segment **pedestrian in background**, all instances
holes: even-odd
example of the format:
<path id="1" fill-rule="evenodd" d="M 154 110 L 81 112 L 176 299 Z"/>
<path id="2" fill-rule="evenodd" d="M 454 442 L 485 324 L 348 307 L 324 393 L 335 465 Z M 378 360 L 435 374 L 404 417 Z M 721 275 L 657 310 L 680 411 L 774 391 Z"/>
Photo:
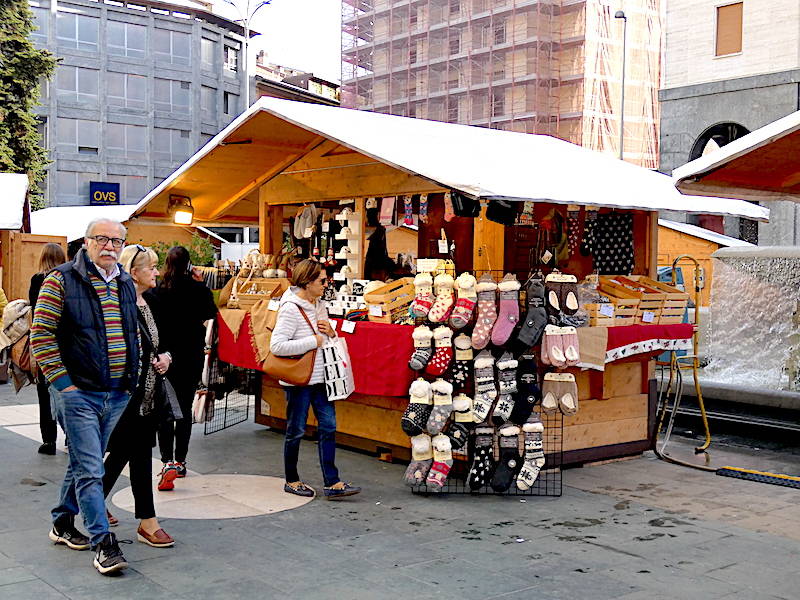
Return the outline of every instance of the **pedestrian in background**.
<path id="1" fill-rule="evenodd" d="M 56 448 L 57 426 L 51 407 L 49 385 L 40 367 L 36 366 L 36 380 L 39 408 L 39 420 L 42 443 L 37 451 L 41 454 L 56 455 Z M 30 309 L 34 312 L 42 284 L 46 275 L 58 266 L 66 262 L 66 255 L 61 245 L 54 243 L 46 243 L 42 249 L 39 260 L 38 267 L 39 271 L 31 277 L 29 292 Z"/>
<path id="2" fill-rule="evenodd" d="M 175 390 L 183 417 L 159 428 L 158 441 L 163 465 L 158 487 L 162 491 L 173 489 L 173 479 L 185 477 L 187 473 L 186 462 L 192 426 L 191 407 L 203 369 L 205 341 L 205 322 L 215 317 L 217 310 L 211 291 L 206 285 L 194 278 L 188 250 L 181 246 L 175 246 L 168 251 L 162 280 L 155 291 L 163 312 L 165 341 L 174 359 L 167 376 Z"/>
<path id="3" fill-rule="evenodd" d="M 78 551 L 92 548 L 96 552 L 93 563 L 99 573 L 108 574 L 126 568 L 127 564 L 114 534 L 110 532 L 103 491 L 103 457 L 110 435 L 128 403 L 130 394 L 138 381 L 139 353 L 136 291 L 131 276 L 118 265 L 118 256 L 124 245 L 127 231 L 121 223 L 107 219 L 97 219 L 90 223 L 85 234 L 86 248 L 79 251 L 73 261 L 59 266 L 44 278 L 39 295 L 31 329 L 31 346 L 36 359 L 49 383 L 58 421 L 69 439 L 69 463 L 61 489 L 58 505 L 51 511 L 53 524 L 48 536 L 54 542 Z M 78 512 L 82 514 L 89 538 L 75 528 L 74 519 Z"/>

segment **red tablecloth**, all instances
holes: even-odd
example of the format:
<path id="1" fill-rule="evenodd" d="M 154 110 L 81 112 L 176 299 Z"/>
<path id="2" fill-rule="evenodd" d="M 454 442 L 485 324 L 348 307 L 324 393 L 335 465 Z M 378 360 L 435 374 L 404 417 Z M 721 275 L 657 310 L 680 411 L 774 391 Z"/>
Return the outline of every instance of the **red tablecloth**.
<path id="1" fill-rule="evenodd" d="M 606 357 L 606 362 L 610 362 L 638 354 L 669 350 L 692 350 L 692 344 L 693 324 L 671 324 L 669 325 L 637 325 L 608 328 L 608 339 Z"/>

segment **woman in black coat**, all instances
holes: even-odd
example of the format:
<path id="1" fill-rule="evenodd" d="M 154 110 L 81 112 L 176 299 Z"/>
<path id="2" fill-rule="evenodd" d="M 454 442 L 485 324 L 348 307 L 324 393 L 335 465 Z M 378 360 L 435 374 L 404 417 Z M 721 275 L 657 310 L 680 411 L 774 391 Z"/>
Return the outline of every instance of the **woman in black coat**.
<path id="1" fill-rule="evenodd" d="M 168 377 L 174 388 L 184 417 L 159 429 L 158 438 L 163 466 L 159 490 L 166 479 L 173 477 L 169 470 L 174 470 L 178 478 L 187 476 L 186 461 L 192 425 L 191 408 L 195 393 L 202 374 L 205 344 L 205 322 L 215 317 L 217 312 L 212 293 L 205 284 L 194 279 L 188 251 L 181 245 L 170 249 L 167 255 L 164 276 L 155 293 L 159 300 L 163 312 L 165 325 L 164 335 L 173 358 Z"/>

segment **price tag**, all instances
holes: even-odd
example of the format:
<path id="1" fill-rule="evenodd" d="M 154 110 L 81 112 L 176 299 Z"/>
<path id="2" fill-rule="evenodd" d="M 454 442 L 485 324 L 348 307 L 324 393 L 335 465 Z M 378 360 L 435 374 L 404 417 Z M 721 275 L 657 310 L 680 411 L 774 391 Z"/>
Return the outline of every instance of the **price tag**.
<path id="1" fill-rule="evenodd" d="M 330 315 L 338 315 L 340 316 L 344 314 L 343 312 L 343 308 L 342 307 L 337 305 L 337 306 L 332 305 L 327 308 Z"/>
<path id="2" fill-rule="evenodd" d="M 268 306 L 268 310 L 271 311 L 278 311 L 280 306 L 280 304 L 278 300 L 269 300 Z"/>
<path id="3" fill-rule="evenodd" d="M 609 317 L 614 317 L 614 306 L 611 304 L 600 304 L 599 310 L 600 314 Z"/>
<path id="4" fill-rule="evenodd" d="M 330 319 L 329 318 L 329 322 L 333 330 L 335 331 L 337 327 L 337 321 Z"/>
<path id="5" fill-rule="evenodd" d="M 654 321 L 655 317 L 655 313 L 647 311 L 644 311 L 642 315 L 642 321 L 646 323 L 650 323 Z"/>
<path id="6" fill-rule="evenodd" d="M 345 281 L 345 277 L 341 272 L 337 271 L 338 272 L 334 272 L 333 277 L 334 280 L 339 281 Z"/>
<path id="7" fill-rule="evenodd" d="M 352 333 L 355 331 L 356 323 L 353 321 L 344 320 L 346 321 L 342 321 L 341 330 L 346 333 Z"/>
<path id="8" fill-rule="evenodd" d="M 448 247 L 447 240 L 439 239 L 438 242 L 438 249 L 440 254 L 447 254 L 448 252 Z"/>
<path id="9" fill-rule="evenodd" d="M 548 263 L 551 259 L 553 255 L 552 254 L 549 250 L 546 250 L 541 257 L 541 261 L 544 263 Z"/>
<path id="10" fill-rule="evenodd" d="M 380 305 L 376 305 L 372 304 L 374 305 L 369 305 L 369 314 L 370 316 L 381 317 L 383 316 L 383 311 L 381 306 Z"/>
<path id="11" fill-rule="evenodd" d="M 326 221 L 322 223 L 322 232 L 326 233 L 329 232 L 330 228 L 330 222 Z"/>
<path id="12" fill-rule="evenodd" d="M 417 272 L 433 272 L 437 270 L 439 259 L 417 259 Z"/>
<path id="13" fill-rule="evenodd" d="M 308 238 L 312 237 L 313 233 L 313 229 L 312 227 L 308 227 L 306 228 L 305 229 L 303 235 L 304 238 Z"/>

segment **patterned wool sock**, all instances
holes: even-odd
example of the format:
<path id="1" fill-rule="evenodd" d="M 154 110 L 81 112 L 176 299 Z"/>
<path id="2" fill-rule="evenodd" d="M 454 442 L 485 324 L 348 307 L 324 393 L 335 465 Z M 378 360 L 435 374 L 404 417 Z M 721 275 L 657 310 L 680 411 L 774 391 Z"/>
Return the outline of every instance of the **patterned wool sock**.
<path id="1" fill-rule="evenodd" d="M 440 492 L 446 481 L 453 463 L 451 440 L 443 434 L 439 434 L 434 437 L 432 441 L 433 451 L 433 463 L 427 478 L 426 483 L 429 491 Z"/>
<path id="2" fill-rule="evenodd" d="M 492 392 L 477 393 L 473 401 L 473 413 L 475 422 L 483 422 L 487 419 L 492 410 L 496 396 L 496 391 Z"/>
<path id="3" fill-rule="evenodd" d="M 450 439 L 452 448 L 455 450 L 459 450 L 465 446 L 468 438 L 469 429 L 462 423 L 458 423 L 452 420 L 444 433 Z"/>
<path id="4" fill-rule="evenodd" d="M 516 370 L 518 365 L 518 361 L 514 359 L 510 352 L 505 352 L 496 363 L 498 369 L 499 397 L 495 407 L 492 413 L 492 420 L 495 425 L 501 425 L 507 422 L 511 415 L 515 401 L 513 396 L 517 391 Z"/>
<path id="5" fill-rule="evenodd" d="M 476 394 L 487 394 L 493 399 L 497 396 L 497 388 L 495 383 L 494 368 L 494 358 L 488 350 L 483 350 L 475 357 L 474 364 L 474 368 L 475 388 Z"/>
<path id="6" fill-rule="evenodd" d="M 454 281 L 453 277 L 443 272 L 435 277 L 434 284 L 436 291 L 436 297 L 433 305 L 428 314 L 429 321 L 433 323 L 442 323 L 447 321 L 454 304 L 454 298 L 453 291 Z"/>
<path id="7" fill-rule="evenodd" d="M 401 427 L 406 435 L 412 436 L 416 436 L 422 433 L 425 429 L 432 410 L 432 398 L 431 385 L 425 380 L 420 378 L 412 382 L 409 391 L 410 401 L 401 419 Z"/>
<path id="8" fill-rule="evenodd" d="M 499 429 L 498 434 L 499 438 L 498 441 L 500 458 L 491 481 L 491 486 L 494 491 L 499 492 L 505 492 L 510 488 L 517 474 L 522 467 L 522 458 L 519 453 L 519 438 L 520 428 L 516 426 L 510 425 Z"/>
<path id="9" fill-rule="evenodd" d="M 540 279 L 533 279 L 527 286 L 526 293 L 527 313 L 519 333 L 517 337 L 525 346 L 530 347 L 537 345 L 540 341 L 544 328 L 547 323 L 547 317 L 544 305 L 544 285 Z"/>
<path id="10" fill-rule="evenodd" d="M 415 293 L 415 298 L 411 305 L 411 312 L 414 317 L 423 318 L 427 316 L 433 304 L 434 298 L 432 288 L 433 279 L 430 273 L 421 272 L 417 274 L 414 279 Z"/>
<path id="11" fill-rule="evenodd" d="M 458 298 L 456 302 L 450 318 L 450 324 L 455 329 L 459 329 L 464 327 L 470 322 L 477 300 L 477 295 L 475 290 L 476 282 L 475 277 L 466 272 L 460 275 L 456 280 Z"/>
<path id="12" fill-rule="evenodd" d="M 527 421 L 536 403 L 541 400 L 541 391 L 538 384 L 538 380 L 536 363 L 533 355 L 523 355 L 520 359 L 517 371 L 518 389 L 511 415 L 509 420 L 517 425 L 521 425 Z"/>
<path id="13" fill-rule="evenodd" d="M 524 434 L 524 443 L 525 447 L 524 462 L 516 481 L 517 488 L 522 491 L 526 491 L 532 487 L 538 477 L 540 471 L 545 464 L 545 456 L 543 450 L 543 445 L 542 436 L 544 429 L 539 416 L 537 413 L 532 413 L 527 421 L 522 427 Z"/>
<path id="14" fill-rule="evenodd" d="M 466 425 L 468 429 L 471 424 L 474 424 L 473 405 L 473 400 L 467 395 L 462 393 L 456 396 L 453 400 L 453 416 L 455 422 Z"/>
<path id="15" fill-rule="evenodd" d="M 568 248 L 570 256 L 575 256 L 578 250 L 580 243 L 580 223 L 579 219 L 580 211 L 573 211 L 567 211 Z"/>
<path id="16" fill-rule="evenodd" d="M 499 302 L 499 313 L 492 331 L 491 340 L 494 345 L 501 346 L 507 342 L 511 335 L 519 320 L 519 290 L 521 286 L 519 282 L 514 274 L 508 273 L 504 277 L 498 287 L 500 299 Z"/>
<path id="17" fill-rule="evenodd" d="M 419 218 L 423 224 L 427 224 L 429 220 L 428 213 L 428 194 L 421 194 L 419 199 L 420 207 Z"/>
<path id="18" fill-rule="evenodd" d="M 493 451 L 493 446 L 494 428 L 485 424 L 480 424 L 475 431 L 475 446 L 470 470 L 467 478 L 467 482 L 470 488 L 475 491 L 489 484 L 494 474 L 495 466 Z"/>
<path id="19" fill-rule="evenodd" d="M 464 389 L 468 381 L 473 359 L 473 351 L 471 347 L 471 338 L 465 334 L 461 334 L 455 338 L 454 343 L 455 350 L 454 355 L 454 361 L 450 372 L 449 381 L 453 384 L 455 389 L 461 390 Z"/>
<path id="20" fill-rule="evenodd" d="M 413 211 L 412 198 L 409 194 L 403 197 L 404 207 L 404 225 L 413 225 Z"/>
<path id="21" fill-rule="evenodd" d="M 433 398 L 433 408 L 428 419 L 426 429 L 429 434 L 436 435 L 441 433 L 453 409 L 452 398 L 452 385 L 442 379 L 438 379 L 430 385 Z"/>
<path id="22" fill-rule="evenodd" d="M 420 485 L 424 483 L 432 465 L 433 459 L 433 454 L 430 435 L 422 433 L 411 438 L 411 445 L 412 459 L 404 475 L 404 480 L 407 485 L 412 486 Z"/>
<path id="23" fill-rule="evenodd" d="M 480 350 L 484 348 L 488 345 L 493 327 L 497 319 L 496 296 L 497 285 L 492 278 L 490 274 L 486 273 L 479 280 L 476 287 L 477 297 L 477 317 L 475 326 L 472 335 L 472 344 L 473 348 Z"/>
<path id="24" fill-rule="evenodd" d="M 416 327 L 412 335 L 415 350 L 410 359 L 408 365 L 412 370 L 419 371 L 425 368 L 433 355 L 433 333 L 428 326 L 422 326 Z"/>
<path id="25" fill-rule="evenodd" d="M 572 326 L 561 328 L 564 332 L 561 337 L 561 341 L 564 352 L 565 361 L 567 366 L 576 366 L 580 361 L 579 339 L 578 338 L 576 329 Z"/>
<path id="26" fill-rule="evenodd" d="M 580 251 L 582 255 L 589 256 L 594 254 L 595 238 L 595 228 L 597 221 L 597 210 L 586 210 L 583 234 L 580 246 Z"/>
<path id="27" fill-rule="evenodd" d="M 433 356 L 425 368 L 425 372 L 432 376 L 439 377 L 443 375 L 447 370 L 453 358 L 452 339 L 452 330 L 448 327 L 444 326 L 440 326 L 433 331 L 435 350 Z"/>
<path id="28" fill-rule="evenodd" d="M 444 222 L 450 222 L 455 216 L 451 193 L 447 191 L 444 195 Z"/>

